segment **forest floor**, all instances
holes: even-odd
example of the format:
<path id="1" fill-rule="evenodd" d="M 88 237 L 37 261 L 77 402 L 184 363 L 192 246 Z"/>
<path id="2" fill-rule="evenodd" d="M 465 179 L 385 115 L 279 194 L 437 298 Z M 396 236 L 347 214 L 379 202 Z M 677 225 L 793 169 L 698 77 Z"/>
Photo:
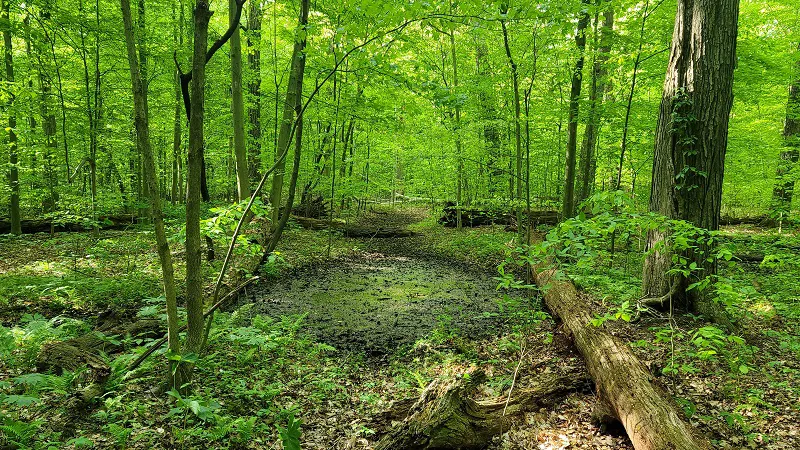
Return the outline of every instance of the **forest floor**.
<path id="1" fill-rule="evenodd" d="M 427 208 L 402 205 L 382 207 L 353 219 L 365 227 L 408 228 L 417 234 L 407 238 L 354 239 L 291 227 L 281 245 L 280 254 L 264 269 L 263 280 L 215 318 L 208 355 L 199 360 L 193 397 L 168 401 L 155 389 L 163 378 L 163 356 L 152 358 L 139 370 L 126 376 L 124 369 L 136 352 L 116 359 L 109 393 L 93 410 L 78 416 L 60 406 L 80 382 L 80 373 L 32 377 L 36 353 L 43 343 L 88 332 L 97 313 L 110 309 L 125 311 L 130 318 L 162 315 L 157 259 L 151 233 L 139 230 L 102 232 L 98 239 L 87 233 L 36 234 L 17 239 L 0 237 L 0 321 L 16 340 L 16 350 L 0 364 L 0 413 L 7 424 L 15 425 L 31 447 L 86 448 L 281 448 L 279 431 L 300 418 L 303 449 L 369 449 L 391 424 L 386 414 L 397 401 L 415 397 L 434 378 L 459 376 L 470 368 L 482 368 L 489 377 L 477 396 L 496 397 L 526 386 L 540 374 L 582 370 L 583 362 L 557 324 L 544 312 L 534 291 L 497 291 L 497 267 L 513 249 L 515 234 L 496 226 L 458 231 L 439 226 Z M 737 288 L 751 287 L 743 345 L 691 317 L 647 318 L 633 324 L 622 321 L 605 322 L 610 330 L 628 343 L 698 426 L 720 448 L 800 449 L 800 337 L 797 275 L 800 269 L 792 247 L 800 242 L 795 235 L 736 228 L 725 234 L 740 252 L 767 252 L 766 263 L 742 264 L 735 274 Z M 631 449 L 627 437 L 603 434 L 590 418 L 596 399 L 589 389 L 573 394 L 551 409 L 531 412 L 514 428 L 492 442 L 490 449 Z M 586 300 L 600 316 L 637 294 L 636 255 L 624 255 L 603 270 L 570 274 L 587 292 Z M 716 343 L 714 355 L 698 346 L 697 336 Z M 185 276 L 179 263 L 177 278 Z M 180 262 L 178 245 L 173 252 Z"/>

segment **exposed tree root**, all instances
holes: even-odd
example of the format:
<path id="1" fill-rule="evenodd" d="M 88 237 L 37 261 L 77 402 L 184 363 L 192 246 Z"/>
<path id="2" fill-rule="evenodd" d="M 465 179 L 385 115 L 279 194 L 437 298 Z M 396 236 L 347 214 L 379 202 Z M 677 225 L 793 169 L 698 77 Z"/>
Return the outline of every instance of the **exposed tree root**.
<path id="1" fill-rule="evenodd" d="M 542 375 L 535 386 L 510 392 L 511 397 L 477 401 L 472 398 L 476 390 L 486 378 L 482 371 L 472 371 L 454 380 L 435 379 L 424 391 L 421 396 L 406 413 L 404 419 L 382 438 L 375 448 L 379 450 L 404 449 L 409 450 L 478 449 L 485 447 L 493 437 L 507 431 L 522 413 L 551 405 L 572 392 L 586 386 L 589 378 L 579 373 Z"/>

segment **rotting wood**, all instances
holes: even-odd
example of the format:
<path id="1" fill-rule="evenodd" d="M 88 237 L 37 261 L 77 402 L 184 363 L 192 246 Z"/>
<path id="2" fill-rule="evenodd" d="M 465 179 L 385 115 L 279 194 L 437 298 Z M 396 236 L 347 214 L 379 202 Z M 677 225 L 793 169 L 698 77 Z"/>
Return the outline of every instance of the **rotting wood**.
<path id="1" fill-rule="evenodd" d="M 53 342 L 44 345 L 37 356 L 36 364 L 38 372 L 51 372 L 59 374 L 65 371 L 73 372 L 85 367 L 87 368 L 85 386 L 67 401 L 66 410 L 73 414 L 85 408 L 105 392 L 105 383 L 111 374 L 111 368 L 105 357 L 120 353 L 128 349 L 125 338 L 144 339 L 159 337 L 164 325 L 158 320 L 148 319 L 113 325 L 123 319 L 112 316 L 101 317 L 99 326 L 93 332 L 64 341 Z"/>
<path id="2" fill-rule="evenodd" d="M 92 224 L 88 224 L 75 221 L 62 221 L 51 219 L 31 219 L 31 220 L 21 220 L 22 232 L 26 234 L 41 232 L 63 232 L 67 231 L 72 232 L 83 232 L 91 230 Z M 103 216 L 98 218 L 98 225 L 100 229 L 124 229 L 133 225 L 135 221 L 135 217 L 131 215 L 119 215 L 115 216 Z M 0 220 L 0 234 L 10 233 L 11 228 L 10 221 Z"/>
<path id="3" fill-rule="evenodd" d="M 385 227 L 372 228 L 348 224 L 342 221 L 320 220 L 306 217 L 292 216 L 294 221 L 304 228 L 314 230 L 325 230 L 332 228 L 341 231 L 345 237 L 362 238 L 398 238 L 414 236 L 416 234 L 409 230 L 394 227 L 384 228 Z"/>
<path id="4" fill-rule="evenodd" d="M 491 225 L 497 225 L 516 226 L 517 219 L 513 213 L 499 212 L 490 210 L 461 208 L 462 227 L 475 227 Z M 559 219 L 559 213 L 555 211 L 535 211 L 531 210 L 523 214 L 523 217 L 528 218 L 533 226 L 542 225 L 554 225 L 558 223 Z M 455 207 L 452 203 L 447 203 L 444 209 L 444 215 L 439 219 L 439 223 L 447 227 L 456 227 L 457 223 L 457 211 Z"/>
<path id="5" fill-rule="evenodd" d="M 589 379 L 583 374 L 576 372 L 565 374 L 545 374 L 539 376 L 534 386 L 512 391 L 510 400 L 504 397 L 485 400 L 473 400 L 474 392 L 487 378 L 481 370 L 473 370 L 454 380 L 438 379 L 429 384 L 418 399 L 405 414 L 405 418 L 384 436 L 376 446 L 376 450 L 404 449 L 411 450 L 478 449 L 485 448 L 493 437 L 509 430 L 524 412 L 552 405 L 565 396 L 587 385 Z M 408 401 L 402 401 L 403 405 L 409 405 Z M 398 412 L 393 410 L 392 415 L 397 416 Z"/>
<path id="6" fill-rule="evenodd" d="M 553 315 L 561 319 L 565 328 L 573 337 L 574 344 L 583 356 L 600 398 L 606 402 L 627 433 L 636 450 L 702 450 L 711 449 L 710 442 L 685 420 L 684 415 L 671 397 L 626 345 L 603 328 L 591 325 L 592 316 L 572 282 L 556 279 L 555 270 L 544 265 L 532 267 L 535 282 L 544 292 L 545 303 Z"/>

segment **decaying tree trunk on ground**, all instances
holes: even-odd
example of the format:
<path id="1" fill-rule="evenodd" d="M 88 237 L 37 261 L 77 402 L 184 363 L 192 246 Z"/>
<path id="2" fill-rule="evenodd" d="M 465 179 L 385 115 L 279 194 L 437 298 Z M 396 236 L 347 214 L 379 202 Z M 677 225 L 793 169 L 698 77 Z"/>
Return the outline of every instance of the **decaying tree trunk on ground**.
<path id="1" fill-rule="evenodd" d="M 739 217 L 725 216 L 721 216 L 720 221 L 720 225 L 730 226 L 733 225 L 748 225 L 771 226 L 774 221 L 769 217 L 765 215 L 759 216 L 747 216 Z"/>
<path id="2" fill-rule="evenodd" d="M 122 324 L 115 324 L 119 319 L 112 316 L 101 322 L 94 332 L 64 341 L 50 343 L 43 346 L 37 358 L 37 368 L 39 372 L 46 372 L 51 371 L 57 374 L 67 371 L 75 371 L 85 366 L 88 368 L 86 387 L 70 400 L 68 410 L 82 409 L 94 399 L 105 392 L 105 383 L 111 374 L 111 369 L 104 355 L 113 355 L 127 350 L 124 339 L 128 337 L 139 339 L 158 338 L 163 332 L 163 324 L 158 320 L 142 320 L 131 322 L 124 319 Z"/>
<path id="3" fill-rule="evenodd" d="M 309 195 L 304 195 L 300 203 L 292 207 L 292 214 L 299 216 L 317 219 L 329 216 L 328 215 L 326 207 L 326 203 L 322 196 L 313 197 Z"/>
<path id="4" fill-rule="evenodd" d="M 534 387 L 512 391 L 511 399 L 501 398 L 477 401 L 472 398 L 476 390 L 486 379 L 484 372 L 474 371 L 454 380 L 438 379 L 432 382 L 408 411 L 404 419 L 379 441 L 375 450 L 391 450 L 480 449 L 485 447 L 493 437 L 507 431 L 522 413 L 553 404 L 562 398 L 586 385 L 587 378 L 579 373 L 542 375 Z"/>
<path id="5" fill-rule="evenodd" d="M 467 227 L 475 227 L 489 225 L 516 225 L 517 220 L 514 214 L 488 210 L 461 208 L 461 218 L 462 226 Z M 529 218 L 530 225 L 534 227 L 540 224 L 551 225 L 557 224 L 559 220 L 559 213 L 555 211 L 529 211 L 522 216 Z M 439 223 L 447 227 L 457 227 L 458 212 L 453 203 L 447 203 L 444 209 L 444 215 L 439 219 Z"/>
<path id="6" fill-rule="evenodd" d="M 301 226 L 306 229 L 319 230 L 325 230 L 332 228 L 341 231 L 346 237 L 363 238 L 390 238 L 409 237 L 416 234 L 412 231 L 394 227 L 386 228 L 381 227 L 375 228 L 371 228 L 349 224 L 341 221 L 320 220 L 306 217 L 292 216 L 291 218 Z"/>
<path id="7" fill-rule="evenodd" d="M 49 232 L 76 231 L 86 231 L 91 230 L 92 225 L 73 221 L 71 222 L 48 219 L 34 219 L 30 220 L 21 220 L 21 232 L 26 233 Z M 134 224 L 135 217 L 131 215 L 121 215 L 117 216 L 99 217 L 99 229 L 123 229 Z M 0 234 L 10 233 L 11 229 L 11 224 L 5 220 L 0 220 Z"/>
<path id="8" fill-rule="evenodd" d="M 597 392 L 602 401 L 606 403 L 625 429 L 636 450 L 703 450 L 711 448 L 709 441 L 684 420 L 683 414 L 667 392 L 655 382 L 652 375 L 626 345 L 600 327 L 591 326 L 592 317 L 572 282 L 555 280 L 555 271 L 546 267 L 534 267 L 533 272 L 536 284 L 545 289 L 545 301 L 552 314 L 562 320 L 565 329 L 572 334 L 575 345 L 584 358 L 588 371 L 595 383 Z"/>

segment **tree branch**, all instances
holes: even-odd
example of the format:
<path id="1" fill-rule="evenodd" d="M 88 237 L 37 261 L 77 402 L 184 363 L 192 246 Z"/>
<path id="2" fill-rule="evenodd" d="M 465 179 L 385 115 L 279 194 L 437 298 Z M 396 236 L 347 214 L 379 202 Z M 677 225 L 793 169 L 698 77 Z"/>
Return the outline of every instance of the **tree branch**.
<path id="1" fill-rule="evenodd" d="M 206 53 L 205 61 L 206 65 L 214 55 L 232 36 L 238 27 L 241 19 L 242 10 L 246 0 L 235 0 L 237 8 L 234 18 L 226 32 L 212 44 Z M 190 118 L 191 106 L 191 102 L 189 94 L 189 84 L 192 79 L 192 70 L 187 73 L 182 73 L 175 54 L 174 55 L 175 62 L 180 76 L 182 97 L 183 97 L 187 120 Z"/>

